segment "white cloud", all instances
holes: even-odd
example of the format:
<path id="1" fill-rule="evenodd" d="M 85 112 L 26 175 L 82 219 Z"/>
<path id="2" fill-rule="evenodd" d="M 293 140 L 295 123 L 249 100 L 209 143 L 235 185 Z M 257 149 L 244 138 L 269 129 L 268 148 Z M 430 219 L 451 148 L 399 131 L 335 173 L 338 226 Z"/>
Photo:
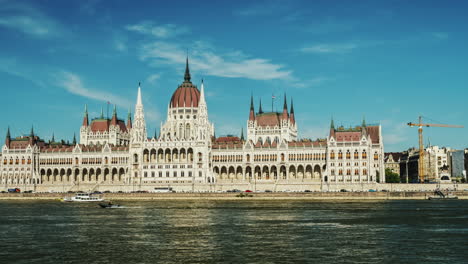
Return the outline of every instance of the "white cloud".
<path id="1" fill-rule="evenodd" d="M 300 49 L 301 52 L 306 53 L 317 53 L 321 54 L 332 53 L 344 53 L 349 52 L 358 47 L 357 45 L 352 43 L 347 43 L 349 44 L 318 44 L 304 47 Z"/>
<path id="2" fill-rule="evenodd" d="M 108 101 L 113 104 L 123 107 L 128 108 L 133 104 L 128 100 L 112 94 L 96 90 L 85 87 L 80 77 L 76 74 L 69 72 L 65 71 L 61 71 L 55 75 L 56 79 L 56 85 L 63 88 L 67 90 L 68 92 L 94 100 L 107 102 Z"/>
<path id="3" fill-rule="evenodd" d="M 127 46 L 124 41 L 116 39 L 114 42 L 114 46 L 117 51 L 123 52 L 127 51 Z"/>
<path id="4" fill-rule="evenodd" d="M 448 33 L 442 32 L 434 32 L 433 31 L 432 36 L 437 39 L 442 40 L 448 39 L 449 36 Z"/>
<path id="5" fill-rule="evenodd" d="M 147 82 L 151 84 L 155 84 L 156 80 L 157 80 L 161 77 L 160 76 L 159 74 L 151 74 L 153 75 L 148 76 L 146 80 Z"/>
<path id="6" fill-rule="evenodd" d="M 149 35 L 159 38 L 171 38 L 183 34 L 188 33 L 189 29 L 186 27 L 177 26 L 173 24 L 167 24 L 157 25 L 153 22 L 149 21 L 144 21 L 140 23 L 133 25 L 129 25 L 125 27 L 127 30 L 137 32 L 142 34 Z"/>
<path id="7" fill-rule="evenodd" d="M 291 79 L 292 72 L 284 69 L 285 65 L 271 63 L 268 59 L 254 58 L 244 55 L 241 51 L 236 51 L 222 54 L 217 52 L 210 44 L 202 42 L 196 42 L 190 56 L 190 64 L 194 66 L 193 68 L 205 74 L 214 76 L 236 78 L 245 78 L 257 80 Z M 186 55 L 186 51 L 178 44 L 170 42 L 157 41 L 143 46 L 141 50 L 141 60 L 148 61 L 153 65 L 159 65 L 163 64 L 173 66 L 178 68 L 185 63 Z"/>
<path id="8" fill-rule="evenodd" d="M 26 34 L 38 37 L 48 37 L 60 34 L 62 31 L 61 26 L 54 20 L 43 13 L 39 10 L 33 7 L 19 3 L 9 2 L 2 2 L 0 8 L 0 26 L 20 31 Z"/>

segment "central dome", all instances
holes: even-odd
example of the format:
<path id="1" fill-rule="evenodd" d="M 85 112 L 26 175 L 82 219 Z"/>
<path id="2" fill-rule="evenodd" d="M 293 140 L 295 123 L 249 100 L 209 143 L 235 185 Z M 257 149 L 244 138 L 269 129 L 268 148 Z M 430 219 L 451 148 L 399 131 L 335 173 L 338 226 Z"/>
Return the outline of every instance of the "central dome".
<path id="1" fill-rule="evenodd" d="M 198 107 L 200 96 L 200 92 L 195 85 L 192 84 L 189 70 L 188 61 L 187 57 L 186 64 L 186 68 L 185 72 L 184 81 L 176 90 L 173 94 L 171 98 L 170 105 L 171 108 L 186 107 Z"/>

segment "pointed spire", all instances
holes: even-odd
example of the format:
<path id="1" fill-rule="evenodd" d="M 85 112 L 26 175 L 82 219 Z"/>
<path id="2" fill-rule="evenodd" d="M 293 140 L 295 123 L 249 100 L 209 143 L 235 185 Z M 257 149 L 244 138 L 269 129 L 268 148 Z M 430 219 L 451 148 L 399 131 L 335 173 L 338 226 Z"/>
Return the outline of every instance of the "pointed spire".
<path id="1" fill-rule="evenodd" d="M 34 130 L 33 125 L 31 128 L 30 137 L 33 138 L 34 138 Z"/>
<path id="2" fill-rule="evenodd" d="M 54 142 L 55 142 L 55 140 L 54 133 L 53 133 L 51 141 Z"/>
<path id="3" fill-rule="evenodd" d="M 287 99 L 286 101 L 287 96 L 286 98 L 286 92 L 284 95 L 284 103 L 282 117 L 283 120 L 287 120 L 289 116 L 288 114 Z"/>
<path id="4" fill-rule="evenodd" d="M 334 129 L 335 128 L 334 124 L 334 120 L 332 116 L 331 121 L 330 129 Z"/>
<path id="5" fill-rule="evenodd" d="M 362 134 L 366 135 L 367 134 L 367 130 L 365 118 L 363 115 L 362 127 L 362 131 L 361 129 L 362 133 Z"/>
<path id="6" fill-rule="evenodd" d="M 75 145 L 76 145 L 77 142 L 76 137 L 76 133 L 74 133 L 73 140 L 72 144 Z"/>
<path id="7" fill-rule="evenodd" d="M 366 127 L 365 115 L 364 117 L 363 115 L 362 126 L 362 127 Z"/>
<path id="8" fill-rule="evenodd" d="M 10 129 L 8 125 L 7 132 L 5 141 L 5 145 L 8 147 L 10 147 L 11 137 L 10 133 Z"/>
<path id="9" fill-rule="evenodd" d="M 129 109 L 127 119 L 127 129 L 131 129 L 132 127 L 131 111 L 130 107 Z"/>
<path id="10" fill-rule="evenodd" d="M 244 141 L 244 137 L 243 126 L 241 130 L 241 135 L 240 140 L 243 141 Z"/>
<path id="11" fill-rule="evenodd" d="M 295 120 L 294 109 L 293 104 L 293 100 L 291 97 L 291 101 L 290 116 L 290 120 L 291 124 L 295 124 Z"/>
<path id="12" fill-rule="evenodd" d="M 117 120 L 118 122 L 117 116 L 116 105 L 114 105 L 113 113 L 111 121 L 111 125 L 116 126 L 117 126 Z"/>
<path id="13" fill-rule="evenodd" d="M 157 130 L 155 127 L 154 135 L 154 139 L 155 139 L 159 138 L 157 136 Z"/>
<path id="14" fill-rule="evenodd" d="M 257 113 L 262 114 L 263 113 L 261 99 L 260 97 L 259 104 L 259 112 Z"/>
<path id="15" fill-rule="evenodd" d="M 199 105 L 202 104 L 206 103 L 205 102 L 204 86 L 204 80 L 202 79 L 201 83 L 200 96 L 200 100 Z"/>
<path id="16" fill-rule="evenodd" d="M 135 104 L 139 105 L 142 105 L 141 90 L 141 84 L 139 81 L 138 90 L 137 99 L 137 103 Z"/>
<path id="17" fill-rule="evenodd" d="M 249 121 L 251 121 L 255 120 L 254 104 L 253 99 L 253 95 L 251 95 L 250 111 L 249 116 Z"/>
<path id="18" fill-rule="evenodd" d="M 101 107 L 101 114 L 100 118 L 103 119 L 104 119 L 104 114 L 103 107 Z"/>
<path id="19" fill-rule="evenodd" d="M 88 112 L 87 105 L 85 105 L 85 110 L 83 119 L 82 126 L 88 127 L 87 126 L 89 125 Z"/>
<path id="20" fill-rule="evenodd" d="M 189 68 L 188 54 L 187 53 L 186 62 L 186 67 L 185 71 L 184 80 L 186 82 L 190 82 L 191 78 Z"/>

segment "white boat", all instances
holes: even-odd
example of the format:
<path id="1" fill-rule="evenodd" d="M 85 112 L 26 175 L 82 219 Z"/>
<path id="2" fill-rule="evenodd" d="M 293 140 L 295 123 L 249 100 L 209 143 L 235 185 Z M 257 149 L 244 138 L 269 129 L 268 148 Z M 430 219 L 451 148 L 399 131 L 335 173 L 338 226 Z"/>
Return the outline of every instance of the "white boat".
<path id="1" fill-rule="evenodd" d="M 95 195 L 87 193 L 78 193 L 74 195 L 76 196 L 66 197 L 62 200 L 65 202 L 99 202 L 104 201 L 104 199 L 98 195 Z"/>

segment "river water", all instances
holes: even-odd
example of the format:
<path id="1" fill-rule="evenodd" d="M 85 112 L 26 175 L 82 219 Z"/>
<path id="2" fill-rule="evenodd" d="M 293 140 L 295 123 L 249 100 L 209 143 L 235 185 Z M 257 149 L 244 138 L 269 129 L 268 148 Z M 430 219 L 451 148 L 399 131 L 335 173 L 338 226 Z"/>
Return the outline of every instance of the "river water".
<path id="1" fill-rule="evenodd" d="M 368 201 L 364 202 L 328 201 L 154 201 L 120 202 L 126 207 L 118 209 L 100 209 L 96 204 L 64 203 L 53 201 L 0 201 L 0 263 L 426 263 L 468 263 L 468 201 Z"/>

